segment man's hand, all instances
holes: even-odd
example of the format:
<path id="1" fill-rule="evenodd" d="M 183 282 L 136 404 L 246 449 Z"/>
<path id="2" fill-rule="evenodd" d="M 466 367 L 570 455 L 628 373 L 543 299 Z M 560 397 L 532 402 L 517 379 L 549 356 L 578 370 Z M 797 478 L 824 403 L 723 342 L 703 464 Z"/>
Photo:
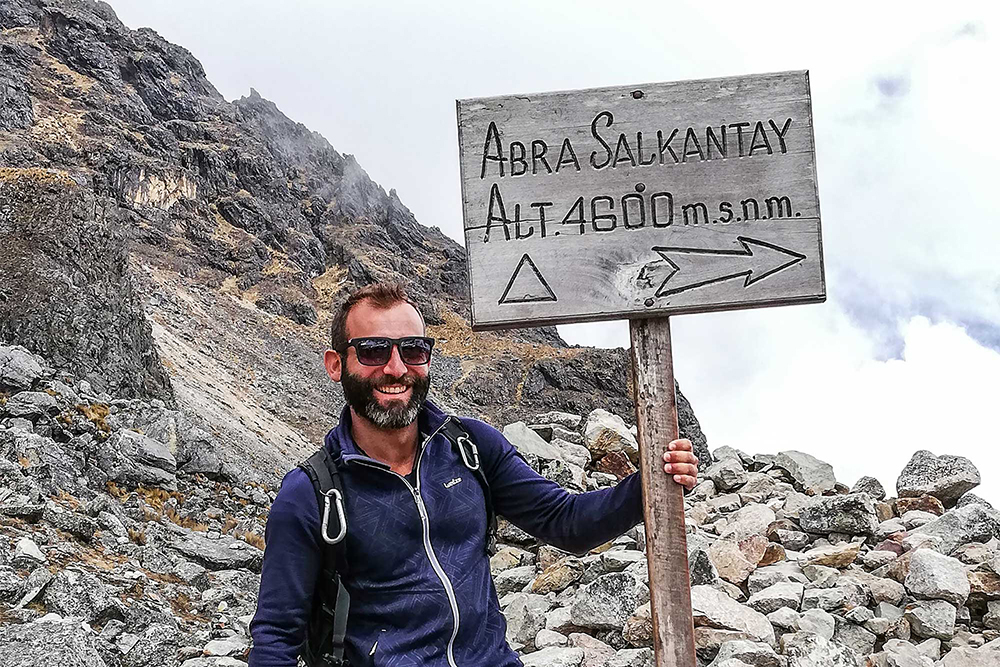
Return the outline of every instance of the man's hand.
<path id="1" fill-rule="evenodd" d="M 697 469 L 698 459 L 692 451 L 692 443 L 687 439 L 672 440 L 668 445 L 668 451 L 663 454 L 664 468 L 665 473 L 673 475 L 673 480 L 689 490 L 693 488 L 697 482 Z"/>

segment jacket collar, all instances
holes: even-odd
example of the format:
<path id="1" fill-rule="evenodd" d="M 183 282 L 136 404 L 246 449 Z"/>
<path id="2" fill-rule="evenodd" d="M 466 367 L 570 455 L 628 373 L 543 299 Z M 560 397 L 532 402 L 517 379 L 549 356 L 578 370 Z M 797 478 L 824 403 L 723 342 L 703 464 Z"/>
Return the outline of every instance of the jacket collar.
<path id="1" fill-rule="evenodd" d="M 342 411 L 339 424 L 328 432 L 324 440 L 324 445 L 333 458 L 340 459 L 347 464 L 358 459 L 389 469 L 387 465 L 367 456 L 360 450 L 351 433 L 352 414 L 349 405 L 345 405 Z M 418 446 L 423 444 L 424 439 L 438 431 L 450 417 L 431 401 L 426 400 L 418 415 L 418 436 L 420 440 Z"/>

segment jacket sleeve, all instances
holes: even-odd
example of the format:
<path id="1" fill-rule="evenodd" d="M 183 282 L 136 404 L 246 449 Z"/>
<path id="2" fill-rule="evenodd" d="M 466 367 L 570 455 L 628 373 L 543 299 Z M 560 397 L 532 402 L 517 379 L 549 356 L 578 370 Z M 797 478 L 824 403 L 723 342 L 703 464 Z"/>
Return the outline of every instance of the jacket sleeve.
<path id="1" fill-rule="evenodd" d="M 319 511 L 315 493 L 311 482 L 302 470 L 296 469 L 286 475 L 268 516 L 265 532 L 266 547 L 264 553 L 257 609 L 250 626 L 253 644 L 249 657 L 249 667 L 295 667 L 304 640 L 312 603 L 313 594 L 322 565 L 323 550 L 319 540 Z"/>
<path id="2" fill-rule="evenodd" d="M 569 492 L 558 484 L 541 476 L 531 468 L 507 439 L 492 427 L 474 420 L 463 420 L 468 426 L 480 449 L 496 512 L 533 536 L 566 551 L 580 554 L 620 535 L 643 520 L 641 481 L 639 474 L 635 473 L 623 479 L 615 487 L 576 494 Z"/>

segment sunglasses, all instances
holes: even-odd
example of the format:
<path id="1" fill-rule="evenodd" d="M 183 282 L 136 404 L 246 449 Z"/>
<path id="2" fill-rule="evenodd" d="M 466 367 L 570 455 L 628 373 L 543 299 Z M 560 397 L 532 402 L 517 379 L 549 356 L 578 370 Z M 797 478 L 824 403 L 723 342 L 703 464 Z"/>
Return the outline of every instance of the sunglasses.
<path id="1" fill-rule="evenodd" d="M 363 337 L 350 339 L 340 352 L 345 355 L 348 348 L 354 346 L 359 363 L 368 366 L 384 366 L 388 363 L 392 355 L 392 350 L 394 346 L 398 348 L 400 358 L 405 365 L 425 365 L 430 362 L 431 354 L 435 338 L 414 336 L 400 338 L 378 337 Z"/>

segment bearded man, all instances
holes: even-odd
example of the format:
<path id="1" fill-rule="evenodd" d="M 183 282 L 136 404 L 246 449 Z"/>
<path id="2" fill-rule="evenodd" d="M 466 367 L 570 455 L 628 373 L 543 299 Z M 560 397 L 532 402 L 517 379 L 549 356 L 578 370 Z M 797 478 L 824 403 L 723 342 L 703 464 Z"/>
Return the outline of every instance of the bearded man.
<path id="1" fill-rule="evenodd" d="M 477 419 L 449 417 L 427 399 L 433 339 L 427 337 L 423 317 L 399 284 L 373 284 L 351 293 L 337 310 L 332 327 L 332 349 L 325 353 L 325 366 L 332 381 L 341 383 L 347 403 L 338 425 L 327 434 L 324 447 L 342 477 L 346 532 L 343 538 L 344 562 L 338 573 L 351 598 L 343 651 L 349 665 L 404 665 L 418 667 L 513 667 L 523 664 L 505 640 L 506 626 L 490 573 L 486 506 L 538 539 L 571 553 L 583 553 L 616 537 L 643 520 L 640 474 L 627 476 L 613 488 L 573 494 L 535 472 L 501 433 Z M 250 667 L 294 667 L 303 645 L 316 591 L 321 585 L 325 548 L 321 514 L 313 484 L 301 468 L 287 473 L 269 515 L 257 613 L 250 625 L 254 643 L 250 656 Z M 664 447 L 664 471 L 688 489 L 696 483 L 697 463 L 689 441 L 680 438 Z M 474 449 L 456 448 L 445 432 L 455 419 Z M 483 475 L 483 484 L 470 471 Z"/>

